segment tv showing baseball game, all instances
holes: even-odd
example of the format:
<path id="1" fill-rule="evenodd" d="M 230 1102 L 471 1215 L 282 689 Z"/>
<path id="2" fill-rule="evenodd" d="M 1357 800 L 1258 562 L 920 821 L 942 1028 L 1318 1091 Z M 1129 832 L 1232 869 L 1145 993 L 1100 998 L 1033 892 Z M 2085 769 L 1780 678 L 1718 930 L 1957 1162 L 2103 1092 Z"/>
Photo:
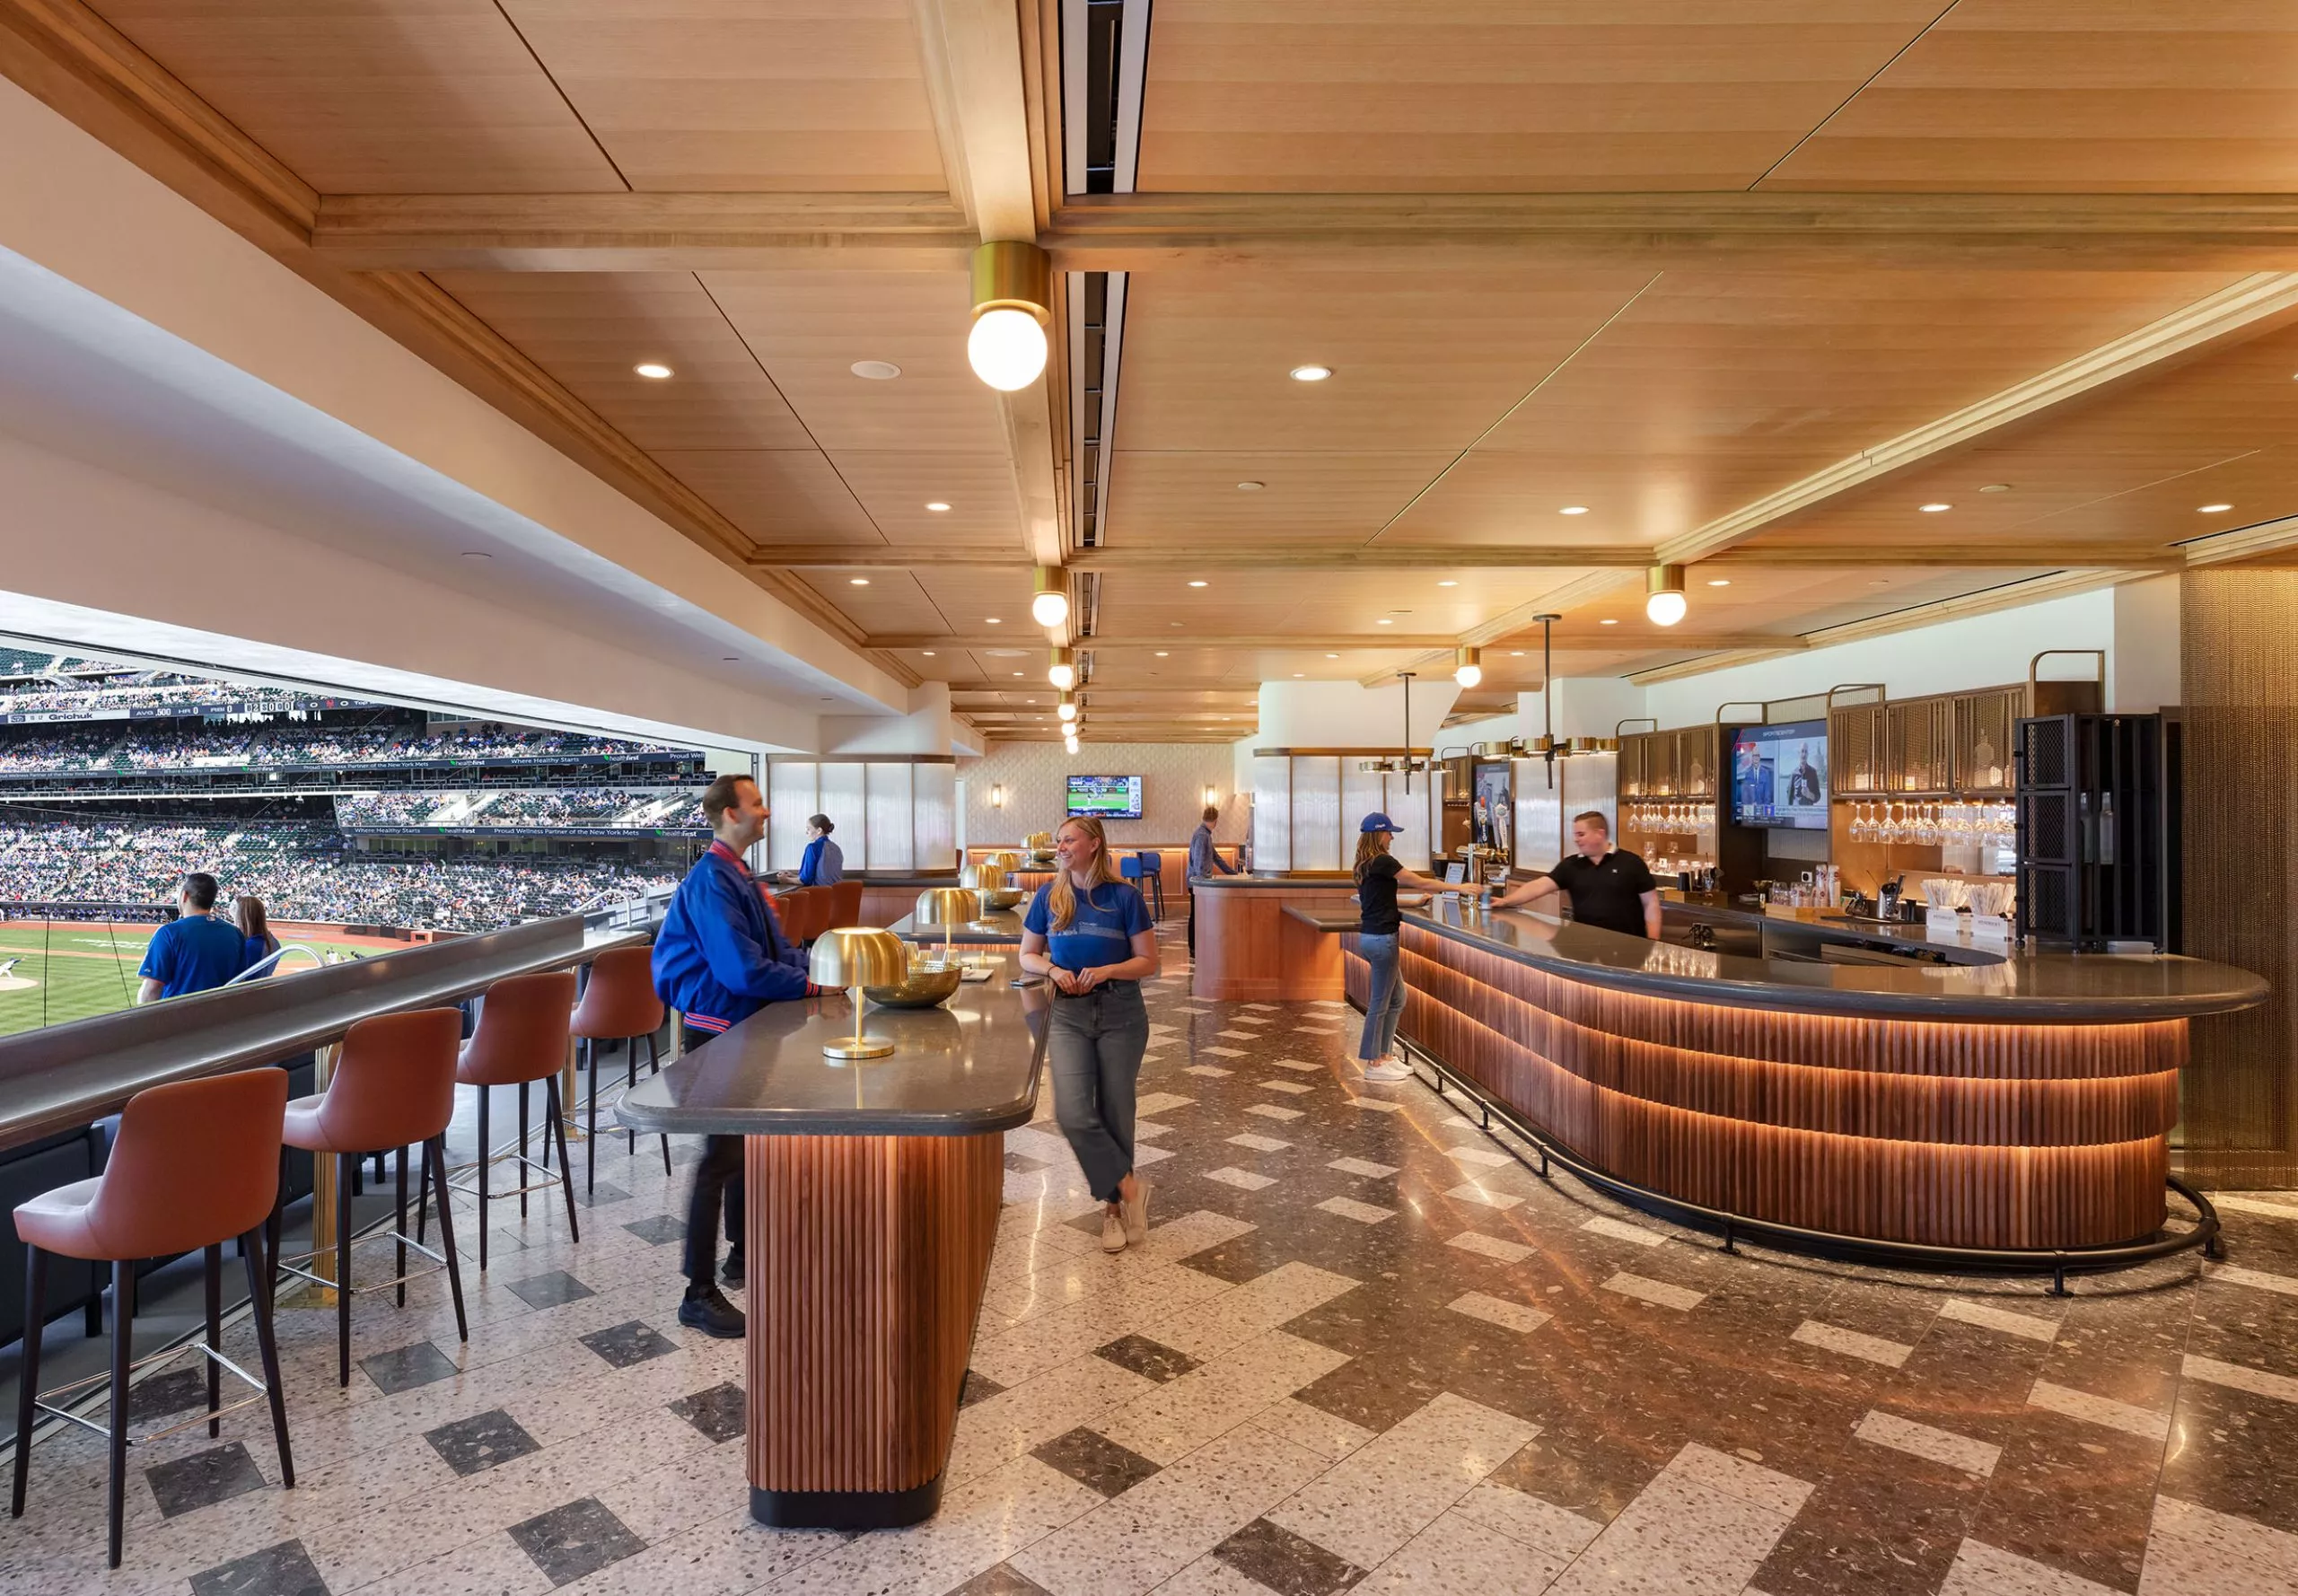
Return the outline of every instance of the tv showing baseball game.
<path id="1" fill-rule="evenodd" d="M 1090 816 L 1103 820 L 1137 820 L 1143 818 L 1141 775 L 1071 775 L 1067 777 L 1066 812 L 1069 817 Z"/>
<path id="2" fill-rule="evenodd" d="M 1829 825 L 1827 723 L 1810 721 L 1744 727 L 1738 732 L 1733 747 L 1732 798 L 1733 822 L 1741 826 L 1825 830 Z"/>

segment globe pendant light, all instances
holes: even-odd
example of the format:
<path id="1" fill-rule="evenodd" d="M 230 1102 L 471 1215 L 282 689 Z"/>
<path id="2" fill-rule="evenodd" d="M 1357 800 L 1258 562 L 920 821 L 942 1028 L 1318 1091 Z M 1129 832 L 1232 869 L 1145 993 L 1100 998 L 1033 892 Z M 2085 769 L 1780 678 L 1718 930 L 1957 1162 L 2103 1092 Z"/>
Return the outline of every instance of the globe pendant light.
<path id="1" fill-rule="evenodd" d="M 1073 688 L 1077 681 L 1074 651 L 1064 647 L 1055 647 L 1050 652 L 1050 662 L 1048 674 L 1050 684 L 1057 688 L 1066 692 Z"/>
<path id="2" fill-rule="evenodd" d="M 1480 663 L 1480 649 L 1470 646 L 1463 646 L 1457 649 L 1454 677 L 1457 684 L 1464 689 L 1473 688 L 1479 685 L 1483 675 Z"/>
<path id="3" fill-rule="evenodd" d="M 1681 565 L 1659 565 L 1650 567 L 1647 573 L 1646 615 L 1653 623 L 1663 627 L 1673 627 L 1686 616 L 1688 604 L 1684 591 L 1684 572 Z"/>
<path id="4" fill-rule="evenodd" d="M 1037 624 L 1048 628 L 1059 627 L 1068 618 L 1071 607 L 1065 574 L 1056 567 L 1038 566 L 1035 572 L 1035 589 L 1031 603 L 1031 617 Z"/>
<path id="5" fill-rule="evenodd" d="M 968 341 L 968 359 L 978 378 L 1000 391 L 1016 391 L 1036 381 L 1045 368 L 1048 348 L 1046 328 L 1050 320 L 1050 259 L 1035 245 L 1014 240 L 981 244 L 972 258 L 973 322 Z"/>

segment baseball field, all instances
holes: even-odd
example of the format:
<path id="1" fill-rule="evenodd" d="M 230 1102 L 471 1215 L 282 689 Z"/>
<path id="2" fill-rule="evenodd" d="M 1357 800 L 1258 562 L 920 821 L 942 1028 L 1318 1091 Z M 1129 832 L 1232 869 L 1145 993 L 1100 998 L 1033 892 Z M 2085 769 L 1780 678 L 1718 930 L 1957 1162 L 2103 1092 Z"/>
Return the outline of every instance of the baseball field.
<path id="1" fill-rule="evenodd" d="M 0 920 L 0 1036 L 107 1013 L 131 1005 L 139 983 L 137 972 L 154 926 L 59 921 Z M 280 925 L 274 932 L 284 942 L 313 947 L 339 958 L 354 954 L 371 956 L 408 945 L 401 943 L 306 934 L 302 928 Z M 292 951 L 281 964 L 282 975 L 314 967 L 311 959 Z"/>

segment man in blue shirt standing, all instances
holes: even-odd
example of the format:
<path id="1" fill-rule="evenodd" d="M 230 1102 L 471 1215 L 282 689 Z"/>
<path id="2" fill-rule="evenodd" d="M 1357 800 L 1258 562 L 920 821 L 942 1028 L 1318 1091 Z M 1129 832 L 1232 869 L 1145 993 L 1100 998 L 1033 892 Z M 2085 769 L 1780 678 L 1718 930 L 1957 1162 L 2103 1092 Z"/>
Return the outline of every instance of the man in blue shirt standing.
<path id="1" fill-rule="evenodd" d="M 141 1004 L 224 986 L 246 967 L 242 936 L 237 927 L 215 918 L 212 912 L 220 889 L 215 877 L 203 872 L 184 875 L 179 889 L 180 918 L 161 926 L 153 937 L 138 973 L 142 978 L 136 1002 Z"/>
<path id="2" fill-rule="evenodd" d="M 1194 881 L 1215 873 L 1235 874 L 1240 873 L 1224 861 L 1214 840 L 1214 827 L 1222 817 L 1218 806 L 1207 805 L 1202 812 L 1201 823 L 1190 841 L 1186 875 L 1190 886 L 1190 910 L 1188 923 L 1187 945 L 1192 959 L 1194 955 L 1196 909 Z"/>
<path id="3" fill-rule="evenodd" d="M 653 950 L 653 987 L 665 1004 L 683 1014 L 682 1049 L 723 1033 L 770 1002 L 814 996 L 819 991 L 806 978 L 806 953 L 787 941 L 741 855 L 764 835 L 769 811 L 753 778 L 745 775 L 718 776 L 701 801 L 715 839 L 674 893 Z M 685 1269 L 689 1283 L 679 1321 L 717 1337 L 740 1337 L 746 1330 L 745 1316 L 730 1303 L 714 1278 L 715 1241 L 723 1215 L 731 1249 L 724 1270 L 729 1284 L 744 1283 L 742 1217 L 744 1137 L 713 1135 L 696 1170 L 687 1215 Z"/>

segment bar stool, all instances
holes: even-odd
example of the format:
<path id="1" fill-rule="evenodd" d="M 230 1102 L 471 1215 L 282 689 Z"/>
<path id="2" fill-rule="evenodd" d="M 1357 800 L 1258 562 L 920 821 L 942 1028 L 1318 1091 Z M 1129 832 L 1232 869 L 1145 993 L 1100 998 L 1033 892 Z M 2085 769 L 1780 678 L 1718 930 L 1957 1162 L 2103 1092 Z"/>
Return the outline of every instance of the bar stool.
<path id="1" fill-rule="evenodd" d="M 652 1073 L 661 1073 L 655 1034 L 666 1019 L 666 1007 L 654 991 L 651 969 L 652 942 L 645 945 L 615 949 L 601 953 L 592 965 L 590 978 L 571 1019 L 571 1033 L 582 1041 L 591 1086 L 586 1109 L 586 1191 L 595 1190 L 595 1151 L 598 1134 L 598 1048 L 602 1041 L 622 1040 L 627 1049 L 626 1092 L 636 1085 L 637 1042 L 643 1038 L 646 1043 Z M 666 1136 L 660 1137 L 666 1176 L 671 1172 L 671 1161 Z M 635 1131 L 628 1131 L 627 1148 L 635 1155 Z"/>
<path id="2" fill-rule="evenodd" d="M 1120 878 L 1137 883 L 1150 905 L 1153 918 L 1162 919 L 1164 913 L 1162 882 L 1162 859 L 1159 854 L 1145 851 L 1119 859 Z"/>
<path id="3" fill-rule="evenodd" d="M 268 1399 L 284 1486 L 295 1484 L 264 1260 L 267 1221 L 276 1201 L 287 1075 L 276 1068 L 256 1069 L 151 1088 L 127 1101 L 104 1173 L 40 1194 L 13 1210 L 17 1234 L 27 1249 L 27 1311 L 17 1416 L 11 1517 L 24 1513 L 32 1427 L 40 1410 L 109 1435 L 109 1565 L 120 1565 L 130 1381 L 134 1371 L 195 1348 L 206 1355 L 209 1434 L 218 1434 L 220 1416 L 258 1398 L 219 1407 L 217 1370 L 227 1370 Z M 109 1431 L 39 1399 L 38 1381 L 48 1258 L 50 1255 L 112 1263 L 114 1308 Z M 206 1341 L 130 1361 L 136 1259 L 205 1250 Z M 259 1382 L 220 1352 L 222 1245 L 235 1237 L 241 1245 L 264 1378 Z M 99 1374 L 57 1389 L 56 1397 L 107 1378 Z"/>
<path id="4" fill-rule="evenodd" d="M 461 1048 L 455 1076 L 457 1083 L 479 1088 L 478 1123 L 478 1158 L 453 1173 L 478 1172 L 476 1188 L 446 1183 L 479 1198 L 479 1267 L 487 1267 L 487 1203 L 516 1195 L 525 1215 L 529 1194 L 555 1183 L 563 1188 L 572 1240 L 579 1242 L 579 1226 L 567 1170 L 564 1115 L 557 1080 L 567 1057 L 577 983 L 573 970 L 519 975 L 496 982 L 485 991 L 477 1031 Z M 504 1155 L 520 1165 L 520 1185 L 513 1190 L 489 1195 L 488 1173 L 498 1156 L 491 1153 L 488 1087 L 513 1084 L 520 1087 L 520 1150 Z M 527 1158 L 527 1087 L 537 1081 L 545 1084 L 545 1153 L 556 1138 L 562 1174 L 550 1176 L 548 1164 Z M 417 1241 L 424 1236 L 428 1194 L 418 1201 Z M 530 1184 L 529 1171 L 539 1171 L 545 1179 Z"/>
<path id="5" fill-rule="evenodd" d="M 828 886 L 803 887 L 782 896 L 778 911 L 785 937 L 792 943 L 803 946 L 831 927 L 831 891 Z"/>
<path id="6" fill-rule="evenodd" d="M 857 926 L 861 924 L 864 883 L 859 878 L 848 878 L 829 885 L 829 918 L 816 929 L 816 936 L 831 928 Z"/>
<path id="7" fill-rule="evenodd" d="M 437 1008 L 370 1018 L 346 1030 L 327 1092 L 290 1101 L 284 1115 L 283 1144 L 338 1161 L 334 1280 L 297 1266 L 316 1258 L 315 1251 L 291 1262 L 280 1258 L 281 1203 L 275 1202 L 268 1222 L 272 1283 L 282 1269 L 336 1292 L 338 1323 L 338 1384 L 347 1388 L 350 1365 L 351 1306 L 355 1292 L 380 1290 L 380 1285 L 354 1287 L 351 1268 L 352 1224 L 349 1173 L 364 1157 L 396 1149 L 397 1206 L 393 1231 L 363 1240 L 397 1242 L 395 1279 L 398 1305 L 404 1307 L 408 1280 L 447 1270 L 460 1340 L 469 1339 L 446 1192 L 445 1133 L 452 1116 L 461 1015 L 455 1008 Z M 421 1187 L 442 1204 L 442 1254 L 407 1236 L 408 1144 L 421 1144 Z M 434 1260 L 434 1267 L 411 1277 L 406 1269 L 408 1246 Z"/>

